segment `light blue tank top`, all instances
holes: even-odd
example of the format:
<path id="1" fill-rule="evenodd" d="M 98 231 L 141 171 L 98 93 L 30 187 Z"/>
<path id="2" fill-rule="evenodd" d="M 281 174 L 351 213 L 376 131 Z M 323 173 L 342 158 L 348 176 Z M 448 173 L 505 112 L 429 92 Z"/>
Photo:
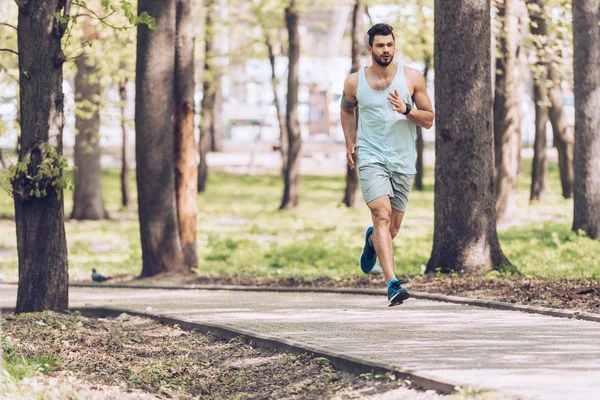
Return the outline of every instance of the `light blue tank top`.
<path id="1" fill-rule="evenodd" d="M 404 74 L 404 64 L 398 64 L 397 72 L 389 88 L 381 92 L 373 90 L 368 84 L 364 67 L 358 72 L 358 79 L 357 99 L 359 104 L 358 139 L 357 147 L 358 151 L 358 164 L 359 168 L 364 165 L 376 163 L 384 164 L 392 171 L 410 175 L 416 173 L 415 162 L 415 153 L 416 125 L 405 116 L 393 110 L 393 106 L 387 98 L 390 92 L 397 90 L 403 100 L 412 106 L 413 102 L 408 90 Z"/>

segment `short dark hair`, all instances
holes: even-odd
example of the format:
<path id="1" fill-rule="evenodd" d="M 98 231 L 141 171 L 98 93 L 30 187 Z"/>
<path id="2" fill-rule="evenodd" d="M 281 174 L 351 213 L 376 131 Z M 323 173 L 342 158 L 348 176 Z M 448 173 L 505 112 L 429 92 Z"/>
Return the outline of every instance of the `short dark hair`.
<path id="1" fill-rule="evenodd" d="M 395 37 L 393 33 L 393 28 L 391 25 L 384 23 L 378 23 L 370 28 L 367 33 L 369 37 L 369 46 L 372 46 L 374 41 L 374 37 L 377 35 L 385 36 L 392 35 L 392 36 L 395 41 Z"/>

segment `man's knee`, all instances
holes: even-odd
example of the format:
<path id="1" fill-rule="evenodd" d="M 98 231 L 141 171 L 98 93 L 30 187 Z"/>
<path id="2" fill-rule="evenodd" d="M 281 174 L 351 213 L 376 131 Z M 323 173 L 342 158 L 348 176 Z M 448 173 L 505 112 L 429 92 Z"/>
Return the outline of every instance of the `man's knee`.
<path id="1" fill-rule="evenodd" d="M 390 226 L 391 220 L 391 213 L 392 215 L 391 209 L 388 209 L 384 207 L 380 207 L 382 208 L 372 209 L 372 214 L 373 220 L 376 225 L 381 225 Z"/>

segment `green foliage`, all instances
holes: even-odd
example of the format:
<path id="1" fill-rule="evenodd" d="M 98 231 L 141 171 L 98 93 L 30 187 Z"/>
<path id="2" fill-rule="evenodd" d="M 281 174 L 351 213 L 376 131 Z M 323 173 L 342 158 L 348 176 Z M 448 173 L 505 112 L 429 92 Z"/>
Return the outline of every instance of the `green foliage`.
<path id="1" fill-rule="evenodd" d="M 37 147 L 27 156 L 25 161 L 21 161 L 10 166 L 3 181 L 10 183 L 11 187 L 3 187 L 8 193 L 17 196 L 18 201 L 26 201 L 34 199 L 41 199 L 49 195 L 54 191 L 60 197 L 63 190 L 70 186 L 70 182 L 65 179 L 62 172 L 67 168 L 68 163 L 65 157 L 58 154 L 57 150 L 45 142 L 41 146 Z M 37 165 L 33 165 L 31 153 L 38 152 L 41 160 Z"/>

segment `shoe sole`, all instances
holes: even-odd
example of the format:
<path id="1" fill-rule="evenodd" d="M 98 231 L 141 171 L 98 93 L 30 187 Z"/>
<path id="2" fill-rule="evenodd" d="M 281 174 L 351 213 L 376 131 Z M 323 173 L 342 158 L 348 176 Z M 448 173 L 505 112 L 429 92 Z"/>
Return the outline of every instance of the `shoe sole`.
<path id="1" fill-rule="evenodd" d="M 410 295 L 408 291 L 402 291 L 397 294 L 391 299 L 389 301 L 389 307 L 400 305 L 407 299 L 411 296 Z"/>

